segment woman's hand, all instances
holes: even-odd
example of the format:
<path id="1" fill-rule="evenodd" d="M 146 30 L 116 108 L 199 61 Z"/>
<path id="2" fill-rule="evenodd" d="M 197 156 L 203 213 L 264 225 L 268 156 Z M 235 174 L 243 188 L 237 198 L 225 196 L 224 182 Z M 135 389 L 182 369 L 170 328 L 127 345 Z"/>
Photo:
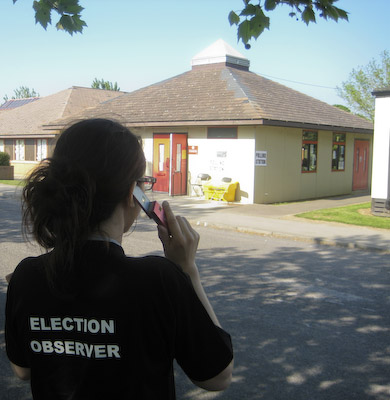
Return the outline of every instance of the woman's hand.
<path id="1" fill-rule="evenodd" d="M 174 215 L 167 201 L 164 201 L 162 205 L 165 213 L 168 229 L 160 224 L 158 227 L 158 231 L 159 237 L 163 245 L 166 258 L 179 265 L 184 271 L 190 275 L 197 274 L 198 272 L 195 262 L 196 254 L 200 237 L 198 233 L 192 228 L 186 218 Z"/>

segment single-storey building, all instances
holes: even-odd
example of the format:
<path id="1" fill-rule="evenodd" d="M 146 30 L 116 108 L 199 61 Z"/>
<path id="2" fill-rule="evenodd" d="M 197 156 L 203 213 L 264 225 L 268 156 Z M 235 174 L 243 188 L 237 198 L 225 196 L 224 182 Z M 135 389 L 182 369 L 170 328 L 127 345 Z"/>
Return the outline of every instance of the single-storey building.
<path id="1" fill-rule="evenodd" d="M 51 114 L 54 100 L 66 107 L 73 103 L 66 100 L 69 89 L 6 113 L 14 113 L 5 125 L 0 112 L 0 140 L 13 157 L 14 166 L 21 162 L 21 140 L 23 140 L 25 159 L 35 162 L 50 152 L 50 146 L 58 133 L 66 126 L 77 119 L 100 117 L 112 118 L 129 127 L 142 141 L 147 161 L 147 174 L 157 177 L 155 190 L 170 195 L 198 195 L 195 184 L 199 175 L 208 175 L 216 185 L 223 179 L 238 183 L 235 199 L 244 203 L 272 203 L 346 194 L 356 191 L 369 191 L 371 181 L 373 123 L 249 71 L 249 60 L 221 39 L 192 58 L 192 69 L 182 74 L 130 93 L 121 94 L 95 90 L 104 97 L 93 107 L 80 107 L 78 115 L 71 106 L 71 111 Z M 32 107 L 39 107 L 44 119 L 33 112 Z M 29 116 L 34 117 L 35 125 L 28 129 Z M 93 89 L 71 88 L 75 92 Z M 23 118 L 23 127 L 19 127 Z"/>
<path id="2" fill-rule="evenodd" d="M 111 116 L 128 127 L 142 139 L 148 165 L 147 173 L 158 178 L 154 190 L 172 195 L 194 195 L 193 184 L 200 174 L 209 175 L 216 183 L 227 177 L 240 184 L 235 199 L 247 203 L 272 203 L 346 194 L 356 191 L 370 190 L 373 126 L 371 122 L 277 83 L 249 71 L 249 60 L 223 41 L 219 40 L 192 59 L 192 69 L 180 75 L 107 101 L 80 114 L 78 118 Z M 44 129 L 61 130 L 71 119 L 62 119 L 48 124 Z"/>
<path id="3" fill-rule="evenodd" d="M 10 100 L 3 104 L 0 113 L 0 151 L 4 151 L 10 154 L 11 163 L 14 167 L 14 178 L 21 178 L 40 161 L 51 154 L 58 131 L 44 131 L 43 125 L 60 118 L 64 118 L 79 114 L 82 110 L 123 94 L 123 92 L 77 87 L 73 87 L 52 95 L 38 98 Z"/>

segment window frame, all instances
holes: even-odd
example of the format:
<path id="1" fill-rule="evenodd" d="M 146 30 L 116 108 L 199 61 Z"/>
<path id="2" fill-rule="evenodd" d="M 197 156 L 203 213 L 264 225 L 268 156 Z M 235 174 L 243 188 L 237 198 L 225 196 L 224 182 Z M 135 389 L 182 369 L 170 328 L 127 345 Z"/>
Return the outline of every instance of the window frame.
<path id="1" fill-rule="evenodd" d="M 318 160 L 318 131 L 304 130 L 302 133 L 301 159 L 301 173 L 315 173 L 317 172 Z M 304 161 L 306 157 L 304 157 L 305 151 L 306 146 L 307 146 L 308 158 L 307 157 L 308 162 L 307 171 L 304 167 Z M 311 159 L 310 155 L 312 154 L 316 155 L 315 156 L 315 168 L 311 170 L 310 169 Z M 315 139 L 305 138 L 305 134 L 311 134 L 315 135 Z M 315 146 L 315 153 L 311 153 L 311 146 Z"/>
<path id="2" fill-rule="evenodd" d="M 35 149 L 35 161 L 41 161 L 48 157 L 48 139 L 42 138 L 44 139 L 36 139 L 35 144 L 36 148 Z M 41 156 L 43 155 L 38 153 L 40 148 L 42 154 L 42 145 L 44 141 L 45 143 L 45 156 Z M 40 142 L 40 146 L 39 144 Z"/>
<path id="3" fill-rule="evenodd" d="M 25 145 L 26 147 L 25 140 L 23 139 L 15 139 L 14 144 L 14 161 L 25 161 Z M 23 150 L 23 154 L 21 154 L 21 150 L 20 152 L 21 147 Z"/>
<path id="4" fill-rule="evenodd" d="M 207 127 L 207 139 L 238 139 L 238 127 L 236 126 L 214 126 L 210 127 Z M 230 135 L 221 135 L 224 130 L 232 132 L 232 134 Z M 215 134 L 211 134 L 210 130 L 214 130 Z M 222 132 L 220 134 L 216 133 L 218 132 Z"/>
<path id="5" fill-rule="evenodd" d="M 332 145 L 331 166 L 331 171 L 334 172 L 341 172 L 345 171 L 346 146 L 346 133 L 342 133 L 334 132 L 332 138 Z M 340 152 L 337 153 L 338 157 L 334 159 L 335 151 L 337 151 L 335 147 L 339 148 L 343 148 L 343 168 L 338 168 L 340 162 L 339 157 L 340 159 Z M 344 140 L 337 139 L 337 136 L 341 136 Z M 336 160 L 336 168 L 334 168 L 334 160 Z"/>

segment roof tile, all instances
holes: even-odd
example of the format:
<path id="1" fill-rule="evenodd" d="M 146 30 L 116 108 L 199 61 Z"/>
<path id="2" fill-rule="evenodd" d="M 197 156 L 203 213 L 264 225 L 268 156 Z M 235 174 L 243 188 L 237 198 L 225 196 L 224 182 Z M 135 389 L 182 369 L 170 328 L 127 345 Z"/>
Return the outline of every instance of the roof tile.
<path id="1" fill-rule="evenodd" d="M 52 95 L 44 97 L 40 97 L 39 100 L 26 104 L 22 107 L 15 108 L 6 112 L 0 113 L 0 135 L 6 136 L 17 135 L 34 135 L 43 133 L 43 126 L 51 121 L 65 117 L 72 119 L 74 115 L 79 113 L 88 107 L 95 106 L 103 101 L 111 98 L 120 96 L 123 92 L 112 91 L 79 87 L 73 87 Z"/>
<path id="2" fill-rule="evenodd" d="M 344 128 L 349 128 L 372 131 L 374 125 L 367 120 L 341 110 L 326 103 L 301 93 L 251 72 L 220 64 L 196 66 L 196 68 L 177 76 L 107 101 L 92 108 L 86 109 L 76 117 L 81 118 L 110 116 L 130 125 L 180 123 L 188 125 L 192 123 L 225 123 L 241 121 L 247 123 L 252 120 L 254 124 L 265 123 L 271 121 L 283 123 L 306 124 Z M 68 118 L 54 121 L 49 125 L 60 126 L 70 122 Z"/>

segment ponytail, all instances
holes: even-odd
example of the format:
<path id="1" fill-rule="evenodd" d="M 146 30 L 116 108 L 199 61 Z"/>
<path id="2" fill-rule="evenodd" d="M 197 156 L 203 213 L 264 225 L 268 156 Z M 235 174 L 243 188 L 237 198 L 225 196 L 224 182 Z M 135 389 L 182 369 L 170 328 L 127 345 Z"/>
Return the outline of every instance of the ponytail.
<path id="1" fill-rule="evenodd" d="M 48 250 L 55 249 L 49 256 L 46 272 L 50 283 L 59 282 L 66 282 L 66 277 L 74 276 L 74 257 L 90 236 L 89 221 L 92 211 L 92 201 L 95 191 L 95 185 L 89 178 L 87 173 L 80 167 L 73 166 L 64 160 L 47 159 L 36 169 L 31 173 L 23 190 L 23 219 L 25 228 L 30 227 L 30 232 L 41 246 Z"/>

